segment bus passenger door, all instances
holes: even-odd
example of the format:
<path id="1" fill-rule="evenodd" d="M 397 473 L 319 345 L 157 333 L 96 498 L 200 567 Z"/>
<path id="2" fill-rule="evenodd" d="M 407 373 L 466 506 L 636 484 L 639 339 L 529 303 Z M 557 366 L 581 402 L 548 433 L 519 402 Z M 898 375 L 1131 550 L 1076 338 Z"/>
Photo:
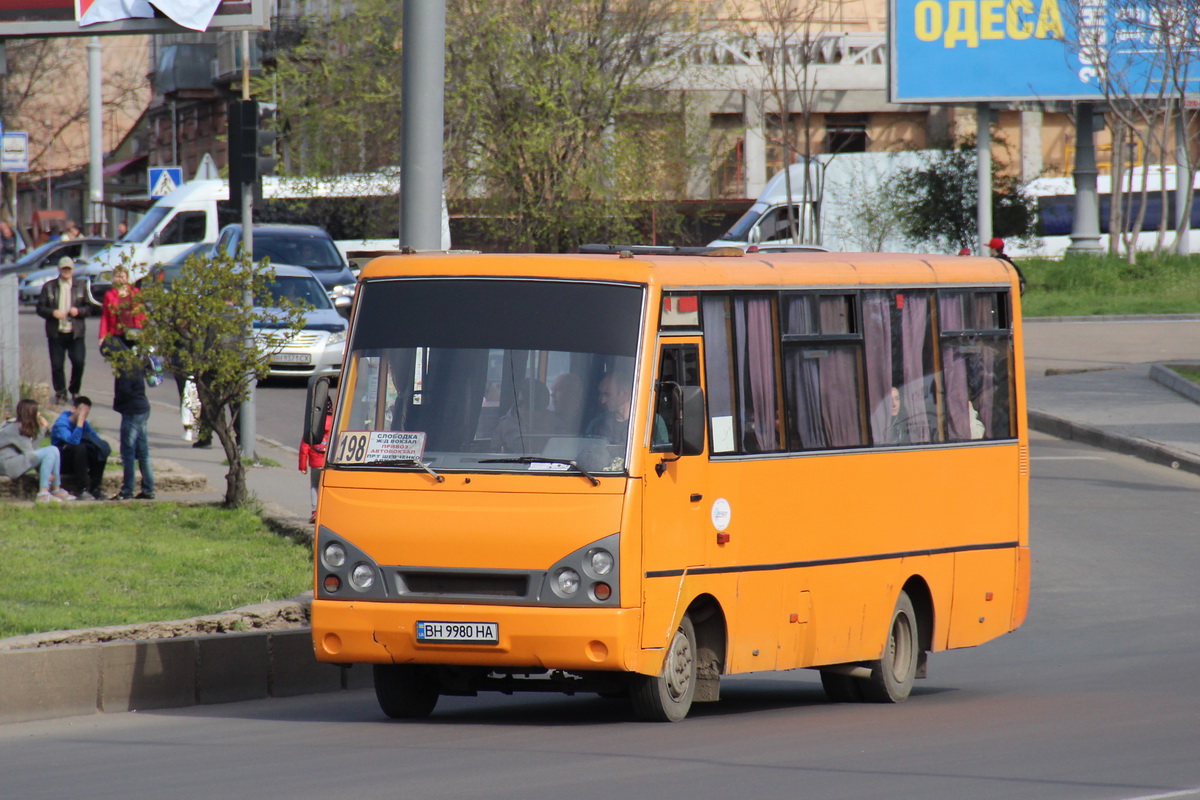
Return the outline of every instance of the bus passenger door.
<path id="1" fill-rule="evenodd" d="M 661 647 L 672 621 L 684 570 L 707 564 L 715 534 L 710 519 L 711 498 L 708 491 L 708 461 L 706 452 L 693 455 L 676 455 L 674 440 L 678 434 L 673 424 L 675 410 L 683 387 L 698 389 L 701 385 L 700 337 L 682 337 L 661 345 L 655 390 L 651 444 L 643 480 L 643 552 L 644 582 L 643 647 Z"/>

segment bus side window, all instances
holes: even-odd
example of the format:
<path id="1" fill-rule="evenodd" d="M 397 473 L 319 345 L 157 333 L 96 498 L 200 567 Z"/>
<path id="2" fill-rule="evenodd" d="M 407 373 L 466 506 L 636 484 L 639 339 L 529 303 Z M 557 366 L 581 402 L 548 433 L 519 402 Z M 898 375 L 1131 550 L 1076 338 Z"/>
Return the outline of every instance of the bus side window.
<path id="1" fill-rule="evenodd" d="M 657 386 L 651 442 L 651 452 L 672 452 L 675 447 L 674 437 L 676 433 L 673 423 L 679 412 L 676 407 L 680 396 L 674 390 L 674 384 L 683 387 L 700 387 L 698 347 L 693 344 L 663 346 Z"/>

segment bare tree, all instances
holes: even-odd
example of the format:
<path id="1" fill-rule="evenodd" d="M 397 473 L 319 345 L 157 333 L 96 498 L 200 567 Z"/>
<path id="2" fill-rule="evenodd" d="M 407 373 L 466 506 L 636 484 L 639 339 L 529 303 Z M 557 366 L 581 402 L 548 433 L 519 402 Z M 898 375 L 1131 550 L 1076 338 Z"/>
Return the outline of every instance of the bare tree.
<path id="1" fill-rule="evenodd" d="M 832 44 L 832 34 L 844 32 L 844 9 L 861 0 L 758 0 L 751 5 L 737 8 L 736 16 L 742 20 L 739 33 L 747 40 L 749 49 L 755 52 L 761 65 L 757 72 L 760 85 L 756 87 L 762 99 L 762 115 L 777 136 L 772 141 L 782 148 L 785 188 L 788 199 L 788 220 L 793 241 L 819 243 L 821 239 L 821 219 L 818 211 L 822 194 L 823 165 L 812 158 L 819 150 L 813 119 L 819 96 L 822 91 L 819 66 L 828 60 L 827 53 Z M 801 175 L 800 187 L 793 187 L 790 165 L 799 161 L 806 166 Z"/>
<path id="2" fill-rule="evenodd" d="M 1127 165 L 1141 153 L 1143 165 L 1177 162 L 1176 181 L 1186 181 L 1185 203 L 1178 216 L 1185 223 L 1190 217 L 1196 168 L 1190 148 L 1177 146 L 1180 131 L 1189 132 L 1195 123 L 1195 112 L 1187 108 L 1189 77 L 1200 54 L 1195 21 L 1200 10 L 1200 0 L 1114 0 L 1108 7 L 1111 16 L 1095 15 L 1094 3 L 1072 0 L 1061 5 L 1064 14 L 1072 23 L 1077 35 L 1067 44 L 1076 51 L 1083 70 L 1098 86 L 1107 102 L 1109 126 L 1114 136 L 1114 150 L 1110 215 L 1110 244 L 1124 247 L 1129 264 L 1136 262 L 1137 238 L 1146 217 L 1150 194 L 1150 169 L 1143 168 L 1139 187 L 1127 176 Z M 1170 199 L 1164 172 L 1158 190 L 1161 213 L 1155 247 L 1160 252 L 1167 249 L 1171 221 L 1167 212 Z M 1177 252 L 1188 252 L 1184 225 L 1177 228 L 1174 245 Z"/>
<path id="3" fill-rule="evenodd" d="M 35 178 L 78 168 L 88 162 L 89 154 L 86 126 L 88 113 L 87 90 L 87 40 L 80 38 L 14 39 L 7 44 L 8 73 L 4 81 L 0 107 L 6 129 L 29 132 L 30 159 L 29 177 Z M 123 118 L 132 123 L 150 98 L 145 58 L 105 58 L 103 94 L 103 111 L 106 119 Z M 105 40 L 108 49 L 137 47 L 144 51 L 143 37 L 113 37 Z"/>

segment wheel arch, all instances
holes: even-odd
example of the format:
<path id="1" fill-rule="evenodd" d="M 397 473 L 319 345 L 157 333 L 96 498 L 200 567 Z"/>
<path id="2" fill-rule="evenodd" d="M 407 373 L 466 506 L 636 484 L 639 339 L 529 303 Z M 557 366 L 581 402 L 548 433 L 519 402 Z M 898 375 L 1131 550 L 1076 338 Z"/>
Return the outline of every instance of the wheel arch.
<path id="1" fill-rule="evenodd" d="M 710 594 L 704 593 L 693 599 L 684 613 L 691 619 L 696 637 L 697 675 L 697 688 L 694 700 L 698 702 L 715 702 L 719 696 L 719 677 L 727 671 L 727 645 L 728 637 L 727 620 L 722 607 L 717 599 Z"/>
<path id="2" fill-rule="evenodd" d="M 907 593 L 913 606 L 914 611 L 917 616 L 920 652 L 925 653 L 933 650 L 933 636 L 935 621 L 935 610 L 931 591 L 925 579 L 919 575 L 912 575 L 903 586 L 903 591 Z"/>

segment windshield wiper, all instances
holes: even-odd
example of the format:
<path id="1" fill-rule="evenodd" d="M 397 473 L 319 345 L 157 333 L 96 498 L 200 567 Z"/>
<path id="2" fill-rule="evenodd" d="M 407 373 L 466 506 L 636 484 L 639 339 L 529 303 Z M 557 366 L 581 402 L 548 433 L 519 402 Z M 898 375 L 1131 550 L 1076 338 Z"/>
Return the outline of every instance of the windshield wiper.
<path id="1" fill-rule="evenodd" d="M 352 466 L 415 466 L 419 467 L 435 478 L 438 483 L 445 482 L 445 477 L 435 472 L 429 465 L 414 458 L 400 458 L 398 459 L 391 459 L 375 460 L 362 464 L 349 465 Z"/>
<path id="2" fill-rule="evenodd" d="M 522 463 L 526 464 L 545 463 L 564 464 L 575 468 L 595 486 L 600 486 L 600 481 L 574 460 L 540 456 L 521 456 L 516 457 L 489 459 L 483 459 L 478 463 Z"/>

